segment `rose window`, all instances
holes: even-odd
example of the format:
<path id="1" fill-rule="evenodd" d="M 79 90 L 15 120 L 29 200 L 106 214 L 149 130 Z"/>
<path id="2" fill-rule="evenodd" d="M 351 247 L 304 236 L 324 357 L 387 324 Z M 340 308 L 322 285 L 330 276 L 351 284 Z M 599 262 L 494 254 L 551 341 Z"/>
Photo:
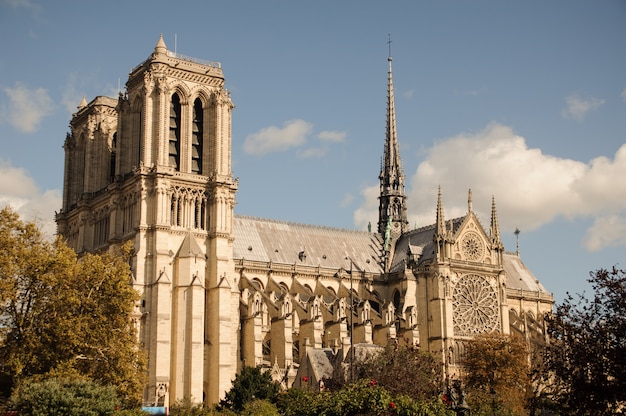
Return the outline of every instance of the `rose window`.
<path id="1" fill-rule="evenodd" d="M 461 242 L 461 248 L 465 256 L 468 260 L 475 261 L 482 259 L 484 255 L 484 246 L 482 240 L 479 235 L 473 232 L 467 232 L 464 236 Z"/>
<path id="2" fill-rule="evenodd" d="M 490 332 L 497 329 L 499 324 L 498 302 L 496 292 L 490 283 L 485 277 L 476 275 L 465 275 L 456 283 L 453 293 L 453 319 L 454 331 L 456 335 L 472 335 Z"/>

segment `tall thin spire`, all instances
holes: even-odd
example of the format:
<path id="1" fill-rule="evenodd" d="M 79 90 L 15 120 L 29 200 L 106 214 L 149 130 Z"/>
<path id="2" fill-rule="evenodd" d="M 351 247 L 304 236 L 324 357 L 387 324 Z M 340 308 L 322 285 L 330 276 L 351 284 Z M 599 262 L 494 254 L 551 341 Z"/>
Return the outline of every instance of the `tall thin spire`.
<path id="1" fill-rule="evenodd" d="M 491 221 L 491 225 L 490 236 L 493 243 L 500 243 L 501 238 L 500 235 L 500 229 L 499 224 L 496 207 L 495 198 L 496 197 L 492 196 L 492 204 Z"/>
<path id="2" fill-rule="evenodd" d="M 443 209 L 442 200 L 441 188 L 439 185 L 438 190 L 438 195 L 437 202 L 436 215 L 437 237 L 442 238 L 445 236 L 446 232 L 444 213 Z"/>
<path id="3" fill-rule="evenodd" d="M 388 224 L 391 224 L 391 239 L 394 240 L 407 230 L 408 225 L 406 203 L 406 196 L 404 190 L 405 177 L 399 151 L 399 146 L 397 136 L 394 91 L 393 86 L 391 44 L 391 37 L 389 37 L 388 76 L 387 106 L 386 135 L 383 159 L 381 164 L 380 181 L 379 212 L 378 230 L 380 234 L 385 234 Z"/>

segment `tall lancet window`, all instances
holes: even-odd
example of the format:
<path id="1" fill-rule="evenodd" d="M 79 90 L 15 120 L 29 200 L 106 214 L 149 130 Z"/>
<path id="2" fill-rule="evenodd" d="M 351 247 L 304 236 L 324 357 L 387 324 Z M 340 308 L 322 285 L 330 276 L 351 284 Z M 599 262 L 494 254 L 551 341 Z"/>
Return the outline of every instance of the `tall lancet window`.
<path id="1" fill-rule="evenodd" d="M 111 144 L 111 149 L 109 163 L 109 181 L 110 183 L 114 181 L 115 179 L 116 157 L 117 145 L 117 132 L 114 132 Z"/>
<path id="2" fill-rule="evenodd" d="M 179 96 L 175 92 L 172 96 L 170 107 L 169 143 L 169 165 L 177 171 L 180 171 L 180 149 L 181 117 L 181 105 Z"/>
<path id="3" fill-rule="evenodd" d="M 194 102 L 192 130 L 192 149 L 191 172 L 197 174 L 202 174 L 202 159 L 203 127 L 203 109 L 201 99 L 196 99 Z"/>

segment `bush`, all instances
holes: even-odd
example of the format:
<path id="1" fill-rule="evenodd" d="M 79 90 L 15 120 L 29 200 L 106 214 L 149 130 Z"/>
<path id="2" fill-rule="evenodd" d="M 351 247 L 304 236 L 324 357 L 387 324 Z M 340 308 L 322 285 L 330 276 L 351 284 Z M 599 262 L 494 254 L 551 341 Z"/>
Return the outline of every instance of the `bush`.
<path id="1" fill-rule="evenodd" d="M 278 416 L 279 414 L 276 406 L 268 401 L 266 400 L 252 400 L 244 405 L 242 412 L 240 414 L 243 416 Z"/>
<path id="2" fill-rule="evenodd" d="M 381 416 L 386 415 L 413 416 L 439 416 L 454 415 L 442 403 L 434 398 L 430 401 L 417 401 L 406 395 L 393 395 L 374 380 L 362 380 L 336 391 L 319 393 L 291 389 L 278 397 L 277 404 L 280 414 L 287 416 L 315 416 L 319 415 L 328 416 Z"/>
<path id="3" fill-rule="evenodd" d="M 15 410 L 21 415 L 34 416 L 100 416 L 113 414 L 118 406 L 119 402 L 114 386 L 102 386 L 92 381 L 84 380 L 49 379 L 38 382 L 24 382 L 14 391 L 10 401 L 10 407 Z"/>

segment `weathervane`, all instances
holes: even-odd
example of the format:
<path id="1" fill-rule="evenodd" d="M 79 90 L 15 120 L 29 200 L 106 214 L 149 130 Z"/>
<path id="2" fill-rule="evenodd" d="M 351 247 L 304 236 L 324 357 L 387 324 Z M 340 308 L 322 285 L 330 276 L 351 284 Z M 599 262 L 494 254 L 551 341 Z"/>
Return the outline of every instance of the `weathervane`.
<path id="1" fill-rule="evenodd" d="M 519 258 L 520 251 L 519 250 L 519 235 L 521 231 L 516 226 L 514 233 L 516 237 L 516 253 Z"/>
<path id="2" fill-rule="evenodd" d="M 392 34 L 388 33 L 388 52 L 388 59 L 391 60 L 391 45 L 392 41 L 391 39 L 391 35 Z"/>

